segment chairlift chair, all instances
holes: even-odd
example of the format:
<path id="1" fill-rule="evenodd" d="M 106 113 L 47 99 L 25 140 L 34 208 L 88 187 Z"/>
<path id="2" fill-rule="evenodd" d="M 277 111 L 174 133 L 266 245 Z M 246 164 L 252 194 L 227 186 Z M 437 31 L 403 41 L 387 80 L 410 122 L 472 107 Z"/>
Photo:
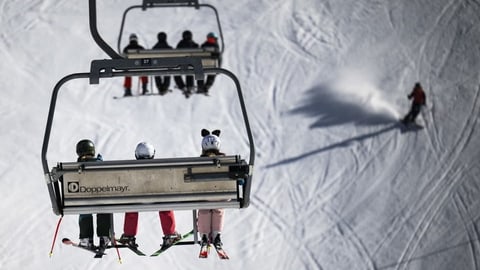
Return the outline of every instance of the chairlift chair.
<path id="1" fill-rule="evenodd" d="M 90 72 L 72 74 L 63 78 L 55 85 L 52 95 L 42 150 L 42 163 L 54 213 L 58 215 L 89 213 L 108 213 L 138 211 L 179 210 L 223 208 L 243 208 L 248 207 L 250 200 L 251 181 L 254 162 L 254 145 L 239 81 L 234 74 L 227 70 L 218 68 L 203 69 L 201 59 L 197 57 L 181 57 L 177 58 L 128 59 L 93 60 Z M 160 75 L 194 75 L 196 80 L 203 79 L 207 73 L 225 74 L 235 82 L 250 148 L 249 162 L 236 155 L 221 157 L 197 157 L 144 160 L 116 160 L 100 162 L 59 162 L 50 171 L 47 160 L 47 155 L 55 108 L 59 91 L 66 82 L 76 79 L 89 79 L 90 84 L 98 84 L 101 79 L 114 77 Z"/>
<path id="2" fill-rule="evenodd" d="M 132 50 L 126 53 L 124 57 L 129 58 L 162 57 L 198 56 L 202 58 L 203 66 L 206 68 L 213 67 L 217 68 L 220 67 L 219 60 L 224 50 L 224 40 L 220 21 L 217 9 L 213 6 L 209 4 L 200 4 L 198 0 L 143 0 L 142 5 L 135 5 L 128 8 L 124 11 L 117 44 L 118 53 L 122 55 L 121 44 L 125 23 L 128 14 L 131 10 L 140 9 L 144 11 L 155 8 L 192 8 L 199 9 L 203 7 L 212 9 L 215 14 L 218 27 L 220 49 L 217 51 L 210 48 L 186 49 L 158 50 L 154 49 L 142 50 Z"/>
<path id="3" fill-rule="evenodd" d="M 196 229 L 196 210 L 218 208 L 245 208 L 249 206 L 255 153 L 252 135 L 240 84 L 236 76 L 228 70 L 222 69 L 205 61 L 204 55 L 171 55 L 167 58 L 162 55 L 148 54 L 138 58 L 125 58 L 113 50 L 102 38 L 97 29 L 96 0 L 89 0 L 89 21 L 91 34 L 97 45 L 112 59 L 102 60 L 92 60 L 89 72 L 71 74 L 62 78 L 53 89 L 41 153 L 42 165 L 53 211 L 57 215 L 90 213 L 103 213 L 155 211 L 168 210 L 192 210 L 194 233 Z M 250 149 L 248 162 L 237 155 L 221 157 L 202 157 L 170 158 L 146 160 L 113 160 L 101 162 L 59 162 L 50 170 L 47 157 L 54 115 L 59 91 L 66 82 L 79 79 L 89 79 L 89 84 L 97 84 L 104 78 L 131 76 L 194 75 L 195 80 L 204 80 L 206 74 L 223 74 L 232 79 L 236 87 Z M 196 1 L 178 0 L 144 0 L 141 8 L 180 6 L 210 6 L 216 12 L 220 36 L 222 37 L 218 14 L 213 6 L 200 4 Z M 196 232 L 192 241 L 184 244 L 193 244 L 198 242 Z"/>

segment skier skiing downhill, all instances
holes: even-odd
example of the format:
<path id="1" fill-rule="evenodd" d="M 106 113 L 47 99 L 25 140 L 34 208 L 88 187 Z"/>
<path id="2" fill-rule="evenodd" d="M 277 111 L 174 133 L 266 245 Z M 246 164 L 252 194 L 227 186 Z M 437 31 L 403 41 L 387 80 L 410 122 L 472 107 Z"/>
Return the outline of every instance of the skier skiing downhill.
<path id="1" fill-rule="evenodd" d="M 169 76 L 155 76 L 154 78 L 159 94 L 164 95 L 168 90 L 170 85 L 171 77 Z M 167 39 L 167 34 L 164 32 L 160 32 L 157 34 L 157 38 L 158 42 L 154 45 L 152 49 L 172 49 L 172 47 L 168 44 Z"/>
<path id="2" fill-rule="evenodd" d="M 206 35 L 206 40 L 201 46 L 201 48 L 209 48 L 213 49 L 215 53 L 214 55 L 219 58 L 219 65 L 221 65 L 221 60 L 219 50 L 218 38 L 216 34 L 212 32 L 211 32 Z M 198 81 L 198 92 L 202 92 L 203 93 L 208 94 L 208 90 L 210 89 L 213 84 L 215 79 L 215 75 L 211 74 L 207 75 L 206 83 L 202 80 Z"/>
<path id="3" fill-rule="evenodd" d="M 414 87 L 411 93 L 407 96 L 409 100 L 412 99 L 412 103 L 411 108 L 407 115 L 402 119 L 403 124 L 415 123 L 415 120 L 422 108 L 422 106 L 426 105 L 426 96 L 420 83 L 418 82 L 416 83 L 415 83 Z"/>
<path id="4" fill-rule="evenodd" d="M 167 248 L 174 244 L 176 241 L 180 240 L 181 236 L 176 230 L 175 216 L 173 211 L 159 211 L 159 216 L 161 225 L 164 235 L 163 239 L 162 248 Z M 137 246 L 135 237 L 137 233 L 138 217 L 138 212 L 125 212 L 124 227 L 124 232 L 119 240 L 120 243 L 127 245 L 131 247 L 136 248 Z M 135 152 L 135 156 L 137 160 L 142 159 L 153 159 L 155 154 L 155 150 L 153 146 L 149 143 L 145 142 L 140 142 L 136 147 Z"/>
<path id="5" fill-rule="evenodd" d="M 93 224 L 93 214 L 80 214 L 79 219 L 80 237 L 79 246 L 94 250 L 96 248 L 94 244 L 93 237 L 94 233 Z M 110 234 L 111 228 L 112 214 L 97 213 L 97 235 L 99 238 L 99 247 L 104 250 L 108 245 L 110 241 Z M 76 146 L 76 152 L 78 156 L 78 162 L 89 162 L 104 161 L 99 153 L 95 158 L 95 145 L 91 140 L 85 139 L 78 142 Z"/>
<path id="6" fill-rule="evenodd" d="M 123 52 L 124 54 L 128 53 L 129 50 L 145 50 L 143 49 L 145 48 L 138 44 L 138 38 L 135 34 L 131 34 L 129 37 L 129 44 L 124 48 Z M 131 88 L 132 86 L 132 79 L 130 76 L 126 76 L 124 80 L 124 96 L 132 96 Z M 144 94 L 148 93 L 147 84 L 148 86 L 148 77 L 144 76 L 141 76 L 140 79 L 142 83 L 142 94 Z"/>
<path id="7" fill-rule="evenodd" d="M 217 248 L 222 248 L 221 233 L 223 229 L 224 221 L 224 209 L 199 209 L 197 222 L 198 226 L 198 231 L 200 235 L 202 248 L 208 246 L 211 242 Z M 219 138 L 220 130 L 214 130 L 211 134 L 207 129 L 202 129 L 201 134 L 203 138 L 201 143 L 202 147 L 202 157 L 225 156 L 225 154 L 220 151 L 220 144 L 221 142 Z"/>

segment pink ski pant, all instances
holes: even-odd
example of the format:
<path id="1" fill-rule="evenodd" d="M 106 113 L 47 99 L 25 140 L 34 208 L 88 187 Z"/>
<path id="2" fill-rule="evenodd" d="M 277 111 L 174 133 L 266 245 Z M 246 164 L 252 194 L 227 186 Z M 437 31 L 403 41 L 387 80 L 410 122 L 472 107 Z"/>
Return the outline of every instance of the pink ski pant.
<path id="1" fill-rule="evenodd" d="M 216 232 L 220 232 L 223 230 L 224 220 L 224 209 L 202 209 L 198 211 L 198 232 L 201 234 L 205 234 L 209 235 L 211 233 Z"/>

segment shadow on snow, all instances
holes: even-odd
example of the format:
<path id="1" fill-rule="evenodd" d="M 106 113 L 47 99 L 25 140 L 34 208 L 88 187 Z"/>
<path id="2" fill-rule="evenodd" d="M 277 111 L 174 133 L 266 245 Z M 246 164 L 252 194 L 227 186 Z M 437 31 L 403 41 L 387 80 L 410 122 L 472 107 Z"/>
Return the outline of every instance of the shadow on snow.
<path id="1" fill-rule="evenodd" d="M 354 137 L 334 144 L 314 150 L 300 155 L 295 157 L 290 158 L 271 164 L 267 165 L 266 168 L 270 168 L 288 164 L 299 161 L 305 158 L 324 152 L 332 150 L 336 148 L 345 147 L 349 146 L 352 143 L 362 141 L 373 137 L 378 136 L 383 133 L 396 129 L 401 128 L 401 123 L 393 123 L 385 128 L 375 132 Z"/>
<path id="2" fill-rule="evenodd" d="M 319 85 L 307 91 L 307 98 L 304 105 L 291 111 L 292 114 L 303 114 L 310 117 L 314 117 L 318 118 L 310 127 L 311 129 L 316 128 L 329 127 L 339 125 L 352 124 L 365 126 L 388 125 L 383 129 L 370 133 L 350 138 L 340 142 L 305 153 L 294 157 L 288 158 L 272 164 L 266 165 L 266 168 L 270 168 L 291 163 L 296 162 L 308 157 L 337 148 L 349 146 L 352 143 L 366 140 L 370 138 L 375 137 L 395 129 L 399 129 L 403 132 L 407 131 L 403 125 L 399 123 L 397 118 L 390 111 L 385 108 L 374 108 L 375 104 L 367 99 L 358 98 L 350 98 L 340 93 L 336 93 L 327 85 Z"/>
<path id="3" fill-rule="evenodd" d="M 368 96 L 364 97 L 347 94 L 340 91 L 336 91 L 326 84 L 323 84 L 306 91 L 307 95 L 305 104 L 291 111 L 292 114 L 303 114 L 309 117 L 318 118 L 309 128 L 319 128 L 345 124 L 366 125 L 364 126 L 387 124 L 397 120 L 392 114 L 384 109 L 375 108 L 375 106 Z"/>

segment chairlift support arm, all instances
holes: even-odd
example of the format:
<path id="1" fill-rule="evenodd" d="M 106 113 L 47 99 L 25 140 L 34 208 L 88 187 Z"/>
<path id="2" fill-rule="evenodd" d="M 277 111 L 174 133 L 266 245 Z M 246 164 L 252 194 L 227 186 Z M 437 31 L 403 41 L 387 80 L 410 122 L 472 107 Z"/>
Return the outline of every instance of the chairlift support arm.
<path id="1" fill-rule="evenodd" d="M 97 25 L 96 0 L 89 0 L 89 19 L 90 31 L 94 40 L 101 49 L 108 54 L 110 58 L 115 59 L 119 59 L 123 58 L 104 41 L 99 33 Z"/>

